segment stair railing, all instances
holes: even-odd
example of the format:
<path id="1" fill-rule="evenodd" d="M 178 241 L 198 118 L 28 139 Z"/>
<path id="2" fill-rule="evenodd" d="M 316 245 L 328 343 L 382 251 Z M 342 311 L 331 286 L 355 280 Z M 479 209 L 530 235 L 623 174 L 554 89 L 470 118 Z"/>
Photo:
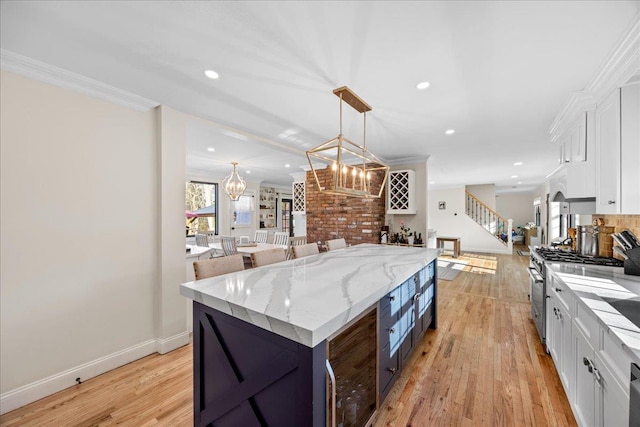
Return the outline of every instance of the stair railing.
<path id="1" fill-rule="evenodd" d="M 512 232 L 511 234 L 512 223 L 512 219 L 506 219 L 486 205 L 472 194 L 465 190 L 465 204 L 466 214 L 472 219 L 504 244 L 508 245 L 512 244 Z M 502 239 L 502 235 L 507 235 L 507 241 Z"/>

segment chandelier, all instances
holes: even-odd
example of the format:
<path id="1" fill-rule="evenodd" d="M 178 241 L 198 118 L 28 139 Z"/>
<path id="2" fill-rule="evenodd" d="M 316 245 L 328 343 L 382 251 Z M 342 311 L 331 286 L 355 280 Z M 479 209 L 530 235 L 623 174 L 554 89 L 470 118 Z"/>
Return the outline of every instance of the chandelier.
<path id="1" fill-rule="evenodd" d="M 236 170 L 237 162 L 232 162 L 233 168 L 233 172 L 223 180 L 222 184 L 225 191 L 232 201 L 237 201 L 244 192 L 246 188 L 246 183 L 243 178 L 239 176 L 238 172 Z"/>
<path id="2" fill-rule="evenodd" d="M 320 192 L 331 194 L 341 195 L 364 198 L 380 198 L 388 176 L 389 168 L 372 153 L 366 149 L 366 112 L 373 110 L 369 105 L 348 88 L 344 86 L 334 90 L 333 93 L 340 98 L 340 131 L 338 136 L 306 152 L 307 158 Z M 344 101 L 357 111 L 363 114 L 364 121 L 363 142 L 361 146 L 344 137 L 342 130 L 342 105 Z M 324 169 L 318 165 L 317 160 L 324 164 Z"/>

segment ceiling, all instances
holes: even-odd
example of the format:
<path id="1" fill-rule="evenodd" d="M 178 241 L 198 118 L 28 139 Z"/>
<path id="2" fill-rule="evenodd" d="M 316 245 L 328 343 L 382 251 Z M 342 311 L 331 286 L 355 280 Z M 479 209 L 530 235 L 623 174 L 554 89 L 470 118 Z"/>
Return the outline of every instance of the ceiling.
<path id="1" fill-rule="evenodd" d="M 229 174 L 231 160 L 240 162 L 239 170 L 247 179 L 285 185 L 291 182 L 290 174 L 308 163 L 303 152 L 339 134 L 338 99 L 331 90 L 347 85 L 374 108 L 367 116 L 366 145 L 372 152 L 392 164 L 430 158 L 429 178 L 434 188 L 495 183 L 497 192 L 532 191 L 557 164 L 558 152 L 547 131 L 572 92 L 582 90 L 602 66 L 640 9 L 639 1 L 534 1 L 404 2 L 398 1 L 288 2 L 120 1 L 116 2 L 38 1 L 1 1 L 1 48 L 102 82 L 212 122 L 194 120 L 187 133 L 187 173 L 220 177 Z M 363 117 L 345 107 L 343 132 L 347 138 L 362 142 Z M 209 68 L 219 73 L 219 80 L 207 79 L 202 72 Z M 432 83 L 426 91 L 415 88 L 422 80 Z M 445 135 L 446 129 L 456 129 L 453 135 Z"/>

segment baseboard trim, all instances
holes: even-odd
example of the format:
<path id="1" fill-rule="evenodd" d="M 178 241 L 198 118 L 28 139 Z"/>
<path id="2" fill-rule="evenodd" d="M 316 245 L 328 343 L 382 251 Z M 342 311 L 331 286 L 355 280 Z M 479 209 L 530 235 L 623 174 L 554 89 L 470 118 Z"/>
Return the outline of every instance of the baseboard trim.
<path id="1" fill-rule="evenodd" d="M 191 335 L 189 331 L 184 332 L 165 339 L 157 339 L 157 352 L 160 354 L 165 354 L 183 346 L 188 344 L 190 341 L 190 337 Z"/>
<path id="2" fill-rule="evenodd" d="M 77 384 L 76 378 L 80 378 L 84 381 L 154 353 L 164 354 L 190 343 L 190 332 L 184 332 L 165 339 L 152 339 L 70 369 L 4 393 L 0 395 L 0 414 L 4 414 Z"/>

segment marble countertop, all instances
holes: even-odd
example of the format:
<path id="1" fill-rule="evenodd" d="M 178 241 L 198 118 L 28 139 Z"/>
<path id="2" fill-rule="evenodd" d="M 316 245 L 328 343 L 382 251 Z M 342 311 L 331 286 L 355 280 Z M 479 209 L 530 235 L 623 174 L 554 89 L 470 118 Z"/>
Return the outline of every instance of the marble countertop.
<path id="1" fill-rule="evenodd" d="M 615 267 L 590 266 L 574 264 L 547 264 L 548 268 L 568 286 L 578 296 L 578 300 L 589 308 L 596 316 L 601 324 L 613 333 L 622 346 L 635 362 L 640 364 L 640 329 L 634 324 L 601 298 L 616 298 L 625 299 L 640 296 L 640 276 L 625 275 L 623 268 Z"/>
<path id="2" fill-rule="evenodd" d="M 314 347 L 341 329 L 392 290 L 436 258 L 439 251 L 435 249 L 369 244 L 362 244 L 342 249 L 198 281 L 185 283 L 180 286 L 181 295 L 225 313 L 310 347 Z"/>

